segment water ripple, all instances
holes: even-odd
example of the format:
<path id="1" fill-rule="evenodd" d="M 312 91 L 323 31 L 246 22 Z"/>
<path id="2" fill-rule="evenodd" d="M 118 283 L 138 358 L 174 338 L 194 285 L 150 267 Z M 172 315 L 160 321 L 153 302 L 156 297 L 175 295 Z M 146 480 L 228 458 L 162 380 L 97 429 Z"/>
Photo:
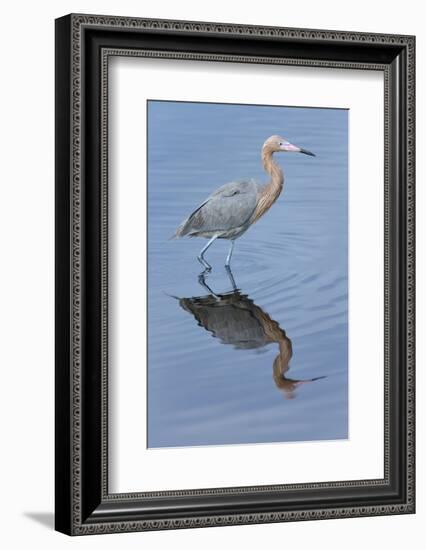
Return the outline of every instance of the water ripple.
<path id="1" fill-rule="evenodd" d="M 148 328 L 149 446 L 193 445 L 343 438 L 347 436 L 347 358 L 348 340 L 347 218 L 347 114 L 340 110 L 232 107 L 180 104 L 149 102 L 159 124 L 150 124 L 148 188 L 149 223 L 148 232 L 148 260 L 149 294 Z M 237 290 L 232 290 L 232 284 L 223 266 L 229 243 L 218 240 L 206 255 L 214 270 L 204 279 L 210 290 L 199 284 L 200 266 L 195 258 L 206 241 L 201 239 L 169 240 L 179 223 L 219 185 L 246 175 L 265 182 L 259 159 L 259 145 L 270 133 L 281 133 L 318 154 L 315 158 L 285 154 L 281 159 L 286 177 L 284 191 L 268 213 L 236 242 L 232 266 Z"/>

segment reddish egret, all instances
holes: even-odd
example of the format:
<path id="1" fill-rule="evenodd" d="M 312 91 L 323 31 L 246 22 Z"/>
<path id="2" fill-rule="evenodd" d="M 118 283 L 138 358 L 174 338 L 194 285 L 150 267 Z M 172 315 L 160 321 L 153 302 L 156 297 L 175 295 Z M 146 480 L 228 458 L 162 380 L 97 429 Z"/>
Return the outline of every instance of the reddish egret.
<path id="1" fill-rule="evenodd" d="M 265 214 L 278 198 L 283 188 L 284 179 L 282 170 L 272 157 L 275 152 L 296 152 L 314 156 L 311 152 L 290 143 L 287 139 L 275 135 L 268 138 L 262 146 L 262 161 L 264 169 L 270 176 L 270 181 L 266 184 L 259 184 L 253 181 L 231 182 L 220 187 L 194 210 L 190 216 L 181 223 L 174 236 L 178 238 L 185 236 L 209 238 L 208 242 L 199 253 L 198 260 L 207 270 L 211 270 L 211 265 L 203 258 L 206 251 L 217 238 L 231 240 L 231 245 L 224 265 L 229 268 L 235 239 L 239 237 L 264 214 Z"/>
<path id="2" fill-rule="evenodd" d="M 198 325 L 210 333 L 223 344 L 231 345 L 237 350 L 243 350 L 259 349 L 274 343 L 278 345 L 278 353 L 273 362 L 273 378 L 276 386 L 289 399 L 295 397 L 295 391 L 298 386 L 324 378 L 324 376 L 307 379 L 293 379 L 286 376 L 290 366 L 289 364 L 292 356 L 292 344 L 285 332 L 262 308 L 257 305 L 246 295 L 237 290 L 224 294 L 214 294 L 202 278 L 202 284 L 212 294 L 196 297 L 179 299 L 180 306 L 194 316 Z"/>

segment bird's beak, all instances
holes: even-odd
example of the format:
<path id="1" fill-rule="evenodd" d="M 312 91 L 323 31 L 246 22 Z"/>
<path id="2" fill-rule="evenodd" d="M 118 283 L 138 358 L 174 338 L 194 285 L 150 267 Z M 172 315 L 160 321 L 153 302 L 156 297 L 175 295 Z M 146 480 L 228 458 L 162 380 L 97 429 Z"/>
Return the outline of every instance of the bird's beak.
<path id="1" fill-rule="evenodd" d="M 303 148 L 300 148 L 299 151 L 301 153 L 306 154 L 306 155 L 315 157 L 316 155 L 310 151 Z"/>
<path id="2" fill-rule="evenodd" d="M 290 143 L 283 143 L 280 147 L 281 150 L 287 152 L 296 152 L 305 154 L 311 156 L 316 156 L 315 154 L 303 148 L 301 148 L 297 146 Z"/>

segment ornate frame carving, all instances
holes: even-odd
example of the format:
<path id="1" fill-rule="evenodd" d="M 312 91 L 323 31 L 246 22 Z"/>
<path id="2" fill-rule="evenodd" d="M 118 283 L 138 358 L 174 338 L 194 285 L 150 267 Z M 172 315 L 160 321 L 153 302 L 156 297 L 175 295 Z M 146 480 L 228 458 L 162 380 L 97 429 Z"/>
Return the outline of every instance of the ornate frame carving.
<path id="1" fill-rule="evenodd" d="M 253 523 L 410 513 L 414 512 L 414 226 L 415 37 L 345 32 L 85 15 L 70 15 L 56 21 L 56 188 L 57 276 L 56 431 L 56 529 L 72 535 Z M 265 63 L 384 71 L 385 82 L 385 178 L 384 193 L 385 215 L 385 434 L 385 474 L 384 479 L 340 482 L 147 493 L 108 494 L 107 453 L 108 356 L 107 351 L 108 280 L 107 205 L 108 196 L 107 143 L 108 104 L 108 58 L 115 55 L 251 63 Z M 187 500 L 187 510 L 176 508 L 176 498 Z M 93 212 L 88 206 L 88 195 L 98 205 Z M 210 507 L 214 513 L 202 509 L 207 498 Z M 328 498 L 328 504 L 317 499 L 322 494 Z M 202 41 L 210 38 L 207 48 Z"/>

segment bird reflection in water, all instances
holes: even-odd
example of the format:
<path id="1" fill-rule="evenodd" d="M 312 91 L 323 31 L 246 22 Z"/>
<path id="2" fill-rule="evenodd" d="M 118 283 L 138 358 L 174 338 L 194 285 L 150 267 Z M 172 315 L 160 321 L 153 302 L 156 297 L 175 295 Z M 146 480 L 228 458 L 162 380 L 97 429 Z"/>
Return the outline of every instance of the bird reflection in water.
<path id="1" fill-rule="evenodd" d="M 247 350 L 258 349 L 274 343 L 278 345 L 279 352 L 273 362 L 273 379 L 276 386 L 288 400 L 294 398 L 296 388 L 303 384 L 309 383 L 324 378 L 323 376 L 304 380 L 293 379 L 286 376 L 292 355 L 292 344 L 285 332 L 262 308 L 257 305 L 237 288 L 230 268 L 227 269 L 234 291 L 216 295 L 207 284 L 204 271 L 199 277 L 199 283 L 210 293 L 203 296 L 179 299 L 180 306 L 195 317 L 199 326 L 205 329 L 224 344 L 231 345 L 238 350 Z"/>

